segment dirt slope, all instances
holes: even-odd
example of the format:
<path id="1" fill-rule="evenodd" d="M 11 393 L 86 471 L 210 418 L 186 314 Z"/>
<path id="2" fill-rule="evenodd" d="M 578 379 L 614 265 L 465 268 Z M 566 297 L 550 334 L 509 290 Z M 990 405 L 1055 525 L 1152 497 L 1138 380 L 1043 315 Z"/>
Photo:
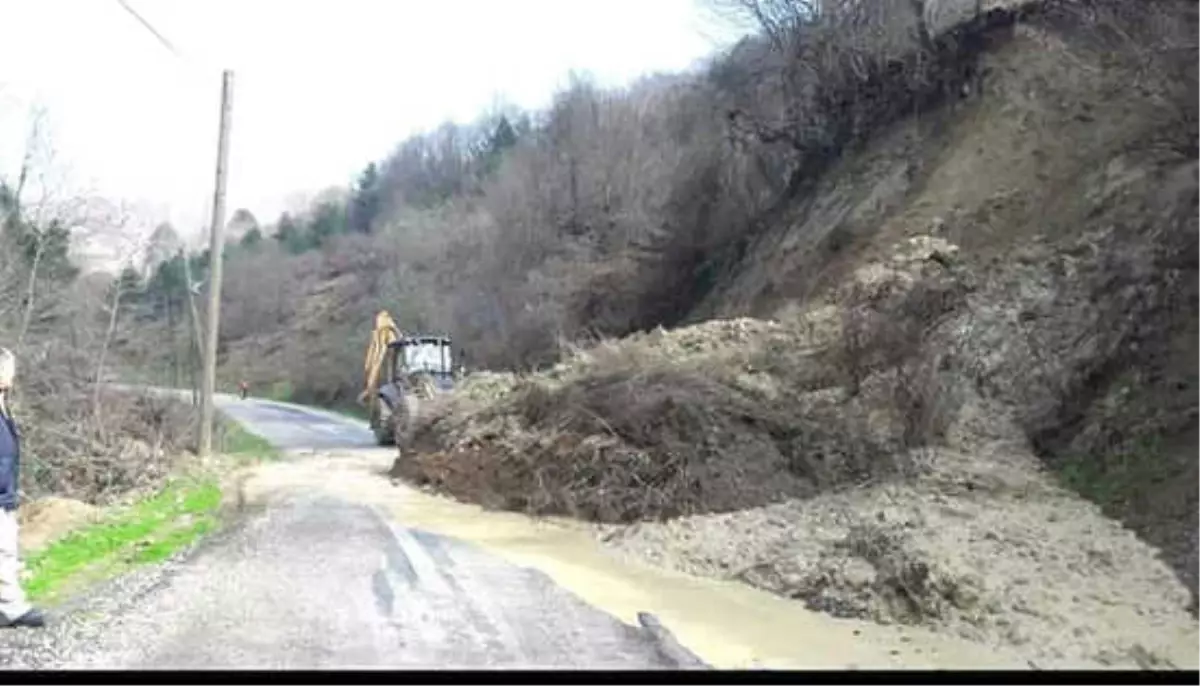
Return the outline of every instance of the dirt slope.
<path id="1" fill-rule="evenodd" d="M 1144 54 L 1194 42 L 1195 4 L 1147 3 L 1164 11 L 1147 19 L 1111 19 L 1103 29 L 1081 24 L 1069 13 L 1052 11 L 991 35 L 980 65 L 984 77 L 980 94 L 931 116 L 906 121 L 878 137 L 866 150 L 844 160 L 785 221 L 761 236 L 745 260 L 698 312 L 698 316 L 770 315 L 791 303 L 827 299 L 849 271 L 882 255 L 905 236 L 929 233 L 950 240 L 981 287 L 970 299 L 970 329 L 958 337 L 981 392 L 1003 404 L 1034 449 L 1075 487 L 1160 547 L 1196 594 L 1196 435 L 1197 353 L 1195 104 L 1197 100 L 1195 59 L 1184 60 L 1152 84 Z"/>

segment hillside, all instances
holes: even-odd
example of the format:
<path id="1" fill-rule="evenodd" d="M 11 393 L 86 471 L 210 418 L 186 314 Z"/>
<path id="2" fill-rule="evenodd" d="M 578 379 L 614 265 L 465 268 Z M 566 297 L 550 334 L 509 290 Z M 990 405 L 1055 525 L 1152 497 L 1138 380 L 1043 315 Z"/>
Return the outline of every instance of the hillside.
<path id="1" fill-rule="evenodd" d="M 698 73 L 652 79 L 617 93 L 575 83 L 546 114 L 485 121 L 475 153 L 449 154 L 447 129 L 407 141 L 355 190 L 350 210 L 375 213 L 357 229 L 327 232 L 320 207 L 305 221 L 314 249 L 297 250 L 293 231 L 230 255 L 222 374 L 307 400 L 339 405 L 356 396 L 369 321 L 379 306 L 392 310 L 403 327 L 451 331 L 480 372 L 415 430 L 416 450 L 397 460 L 395 474 L 487 506 L 594 520 L 615 549 L 685 571 L 740 580 L 835 614 L 917 624 L 1023 648 L 1037 663 L 1194 664 L 1197 561 L 1197 141 L 1196 4 L 1182 1 L 985 3 L 977 16 L 957 2 L 859 4 L 807 21 L 785 15 L 801 2 L 763 1 L 763 35 L 743 42 Z"/>

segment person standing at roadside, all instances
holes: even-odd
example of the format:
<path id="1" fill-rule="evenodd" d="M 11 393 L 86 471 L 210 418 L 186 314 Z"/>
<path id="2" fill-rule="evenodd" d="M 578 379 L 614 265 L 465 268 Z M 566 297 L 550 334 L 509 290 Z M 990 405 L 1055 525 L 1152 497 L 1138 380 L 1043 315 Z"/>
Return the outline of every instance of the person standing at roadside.
<path id="1" fill-rule="evenodd" d="M 41 627 L 46 622 L 42 613 L 27 602 L 20 584 L 20 564 L 18 544 L 19 536 L 17 515 L 20 451 L 20 439 L 9 406 L 9 394 L 14 381 L 16 361 L 14 356 L 8 349 L 0 348 L 0 627 Z"/>

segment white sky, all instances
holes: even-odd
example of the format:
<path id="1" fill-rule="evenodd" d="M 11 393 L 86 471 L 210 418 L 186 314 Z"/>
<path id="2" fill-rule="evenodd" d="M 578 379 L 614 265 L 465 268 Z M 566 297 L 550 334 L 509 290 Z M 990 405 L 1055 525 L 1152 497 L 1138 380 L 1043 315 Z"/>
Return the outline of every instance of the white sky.
<path id="1" fill-rule="evenodd" d="M 694 0 L 129 0 L 132 6 L 178 48 L 184 59 L 175 58 L 115 0 L 0 0 L 0 174 L 10 177 L 18 166 L 29 103 L 41 103 L 49 112 L 58 160 L 69 169 L 73 182 L 105 195 L 147 204 L 155 219 L 168 218 L 186 234 L 205 223 L 212 188 L 221 68 L 236 70 L 227 215 L 242 206 L 269 222 L 297 196 L 349 181 L 369 160 L 383 158 L 404 136 L 447 120 L 470 121 L 498 97 L 527 108 L 543 106 L 571 69 L 590 71 L 601 84 L 620 84 L 647 72 L 684 69 L 716 48 L 712 26 Z"/>

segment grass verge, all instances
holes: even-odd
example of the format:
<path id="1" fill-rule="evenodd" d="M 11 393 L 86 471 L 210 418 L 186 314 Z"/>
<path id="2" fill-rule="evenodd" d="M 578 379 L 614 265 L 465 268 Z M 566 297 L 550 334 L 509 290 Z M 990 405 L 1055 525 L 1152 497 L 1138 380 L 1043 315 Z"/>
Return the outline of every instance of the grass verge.
<path id="1" fill-rule="evenodd" d="M 365 407 L 357 405 L 339 405 L 326 408 L 322 408 L 353 419 L 365 421 L 370 421 L 370 411 Z"/>
<path id="2" fill-rule="evenodd" d="M 370 412 L 367 408 L 352 401 L 326 404 L 299 401 L 296 397 L 290 382 L 282 381 L 271 385 L 261 397 L 278 402 L 286 402 L 337 413 L 357 420 L 370 421 Z"/>
<path id="3" fill-rule="evenodd" d="M 113 512 L 99 522 L 70 533 L 25 559 L 26 573 L 25 589 L 30 599 L 44 603 L 52 603 L 71 591 L 93 582 L 109 578 L 138 565 L 162 562 L 178 551 L 189 546 L 218 525 L 217 510 L 221 501 L 221 490 L 215 476 L 181 479 L 170 483 L 158 493 Z"/>
<path id="4" fill-rule="evenodd" d="M 268 399 L 283 402 L 290 402 L 294 394 L 294 390 L 290 381 L 285 380 L 271 384 L 263 395 Z"/>
<path id="5" fill-rule="evenodd" d="M 163 489 L 127 505 L 112 510 L 100 521 L 72 532 L 29 555 L 25 560 L 25 591 L 32 601 L 51 605 L 93 583 L 114 577 L 140 565 L 160 563 L 197 542 L 200 538 L 216 529 L 220 522 L 218 512 L 222 500 L 221 467 L 171 479 Z M 222 415 L 218 424 L 217 444 L 221 453 L 227 457 L 226 467 L 239 468 L 249 464 L 277 459 L 280 454 L 269 442 Z"/>
<path id="6" fill-rule="evenodd" d="M 219 425 L 219 433 L 217 437 L 217 443 L 222 453 L 233 458 L 236 466 L 243 466 L 247 463 L 276 460 L 279 456 L 279 451 L 264 438 L 247 430 L 235 421 L 222 415 Z"/>

